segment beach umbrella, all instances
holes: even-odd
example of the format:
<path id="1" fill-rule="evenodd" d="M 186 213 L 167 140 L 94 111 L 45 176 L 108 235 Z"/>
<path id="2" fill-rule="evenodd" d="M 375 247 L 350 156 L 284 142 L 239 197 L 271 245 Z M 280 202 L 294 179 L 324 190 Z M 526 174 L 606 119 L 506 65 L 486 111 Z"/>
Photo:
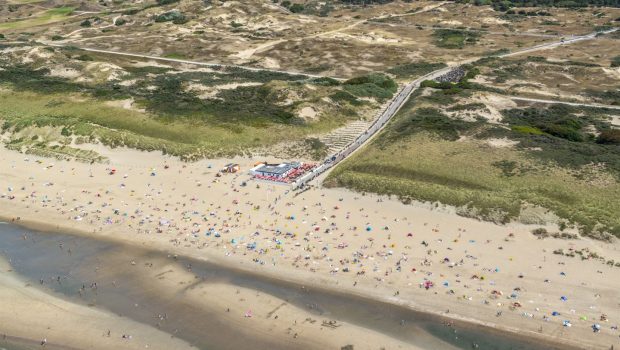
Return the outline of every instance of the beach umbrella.
<path id="1" fill-rule="evenodd" d="M 555 311 L 553 311 L 552 314 L 552 316 L 558 316 L 561 314 L 559 312 Z"/>
<path id="2" fill-rule="evenodd" d="M 367 226 L 366 229 L 367 233 L 368 232 L 372 231 L 372 227 L 371 226 Z"/>
<path id="3" fill-rule="evenodd" d="M 572 325 L 570 321 L 568 320 L 564 320 L 563 322 L 563 326 L 566 327 L 571 327 Z"/>
<path id="4" fill-rule="evenodd" d="M 561 299 L 563 301 L 567 301 L 567 297 L 565 296 L 561 296 L 560 300 Z"/>

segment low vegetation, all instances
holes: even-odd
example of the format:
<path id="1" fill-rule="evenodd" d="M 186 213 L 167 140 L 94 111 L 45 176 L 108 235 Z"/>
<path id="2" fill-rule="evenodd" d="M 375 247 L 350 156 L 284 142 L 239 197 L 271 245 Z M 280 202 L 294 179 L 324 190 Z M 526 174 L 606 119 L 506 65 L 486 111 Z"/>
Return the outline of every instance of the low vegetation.
<path id="1" fill-rule="evenodd" d="M 463 30 L 449 29 L 436 29 L 433 34 L 435 41 L 435 45 L 441 48 L 452 49 L 461 49 L 468 45 L 475 44 L 480 36 L 479 32 Z"/>
<path id="2" fill-rule="evenodd" d="M 64 6 L 65 7 L 60 7 L 49 9 L 32 16 L 31 18 L 22 19 L 1 23 L 0 24 L 0 29 L 11 29 L 15 30 L 22 29 L 28 29 L 32 27 L 58 22 L 64 20 L 68 16 L 72 14 L 75 9 L 74 7 Z"/>
<path id="3" fill-rule="evenodd" d="M 457 0 L 461 3 L 473 4 L 478 6 L 491 5 L 495 10 L 506 11 L 513 7 L 557 7 L 576 8 L 592 6 L 620 7 L 620 1 L 616 0 L 530 0 L 526 1 L 520 0 Z"/>
<path id="4" fill-rule="evenodd" d="M 187 22 L 188 21 L 186 17 L 180 12 L 176 10 L 172 10 L 174 11 L 165 12 L 156 16 L 155 18 L 155 22 L 167 22 L 169 21 L 175 24 L 182 24 Z"/>
<path id="5" fill-rule="evenodd" d="M 398 86 L 392 79 L 385 75 L 377 73 L 355 78 L 345 81 L 343 85 L 344 90 L 350 93 L 351 95 L 359 97 L 368 97 L 380 100 L 385 100 L 392 97 L 397 90 Z"/>
<path id="6" fill-rule="evenodd" d="M 406 78 L 419 77 L 436 70 L 446 67 L 446 63 L 432 63 L 423 61 L 421 62 L 415 62 L 396 66 L 385 71 L 399 78 Z"/>
<path id="7" fill-rule="evenodd" d="M 254 71 L 237 68 L 216 67 L 208 70 L 178 70 L 172 67 L 135 65 L 127 61 L 118 61 L 107 74 L 95 67 L 102 64 L 100 55 L 75 49 L 39 48 L 80 73 L 78 79 L 63 75 L 64 67 L 52 72 L 43 61 L 21 64 L 17 53 L 0 58 L 0 81 L 2 86 L 0 116 L 4 132 L 10 132 L 14 148 L 30 151 L 44 148 L 43 140 L 21 139 L 24 130 L 53 128 L 57 139 L 49 140 L 48 145 L 60 142 L 70 144 L 75 137 L 86 137 L 89 142 L 100 142 L 110 146 L 126 146 L 146 150 L 160 150 L 186 159 L 241 154 L 270 145 L 290 141 L 300 141 L 311 157 L 317 157 L 325 152 L 324 147 L 314 140 L 303 142 L 309 134 L 319 134 L 340 126 L 376 105 L 368 99 L 382 100 L 391 97 L 397 85 L 387 76 L 376 73 L 342 82 L 327 78 L 310 79 L 306 76 L 266 71 Z M 305 119 L 298 110 L 311 103 L 320 113 L 317 118 Z M 31 99 L 38 103 L 25 103 Z"/>

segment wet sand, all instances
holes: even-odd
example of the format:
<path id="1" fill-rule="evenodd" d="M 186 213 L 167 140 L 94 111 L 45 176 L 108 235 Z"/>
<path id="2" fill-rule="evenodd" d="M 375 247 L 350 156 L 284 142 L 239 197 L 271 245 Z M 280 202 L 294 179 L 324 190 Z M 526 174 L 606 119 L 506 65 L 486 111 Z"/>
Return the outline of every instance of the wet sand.
<path id="1" fill-rule="evenodd" d="M 189 343 L 172 338 L 167 334 L 155 328 L 112 313 L 106 310 L 93 308 L 83 304 L 79 304 L 37 288 L 36 282 L 18 275 L 5 259 L 0 259 L 0 298 L 3 302 L 0 311 L 0 347 L 11 350 L 34 349 L 110 349 L 114 348 L 131 349 L 190 349 Z M 132 339 L 123 339 L 121 331 L 132 335 Z M 112 335 L 107 336 L 108 329 Z"/>

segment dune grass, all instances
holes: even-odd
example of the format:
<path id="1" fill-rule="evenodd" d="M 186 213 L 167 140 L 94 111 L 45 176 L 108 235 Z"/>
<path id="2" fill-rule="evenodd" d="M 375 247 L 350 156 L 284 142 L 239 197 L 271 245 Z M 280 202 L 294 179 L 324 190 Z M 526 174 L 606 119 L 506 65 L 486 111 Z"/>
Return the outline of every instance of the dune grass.
<path id="1" fill-rule="evenodd" d="M 620 218 L 617 214 L 620 210 L 620 184 L 612 178 L 603 176 L 599 181 L 591 181 L 579 178 L 571 171 L 557 167 L 549 167 L 527 158 L 520 151 L 503 148 L 493 148 L 478 140 L 459 142 L 440 139 L 431 134 L 419 133 L 404 142 L 396 142 L 384 148 L 377 147 L 377 143 L 372 144 L 345 161 L 331 173 L 325 183 L 329 186 L 344 186 L 358 191 L 394 195 L 406 201 L 413 200 L 436 202 L 461 207 L 461 213 L 497 222 L 507 222 L 519 217 L 523 204 L 527 203 L 550 209 L 558 216 L 576 224 L 587 234 L 607 232 L 620 237 Z M 507 173 L 506 164 L 510 169 Z"/>
<path id="2" fill-rule="evenodd" d="M 90 138 L 111 146 L 125 146 L 143 150 L 160 150 L 189 160 L 200 158 L 242 154 L 249 149 L 292 140 L 301 140 L 308 134 L 332 128 L 331 122 L 303 125 L 264 124 L 257 127 L 249 125 L 218 123 L 206 123 L 198 121 L 184 120 L 178 122 L 163 120 L 150 114 L 108 105 L 104 102 L 87 98 L 79 95 L 53 94 L 41 94 L 32 92 L 0 90 L 0 119 L 4 130 L 16 133 L 23 129 L 31 127 L 65 127 L 70 133 Z"/>
<path id="3" fill-rule="evenodd" d="M 486 123 L 483 119 L 467 120 L 449 117 L 444 111 L 470 108 L 468 104 L 459 105 L 454 97 L 448 101 L 433 101 L 417 93 L 378 136 L 368 145 L 335 168 L 324 182 L 325 186 L 339 186 L 361 191 L 397 196 L 406 202 L 413 200 L 442 203 L 456 207 L 461 214 L 500 223 L 504 223 L 517 219 L 528 221 L 524 216 L 524 207 L 546 208 L 566 222 L 574 225 L 584 234 L 607 239 L 610 234 L 620 237 L 620 161 L 619 144 L 602 144 L 588 131 L 590 126 L 600 131 L 613 130 L 608 121 L 600 116 L 609 112 L 560 106 L 543 109 L 536 108 L 510 109 L 502 111 L 504 126 Z M 508 139 L 517 143 L 514 147 L 493 147 L 486 141 L 491 138 Z"/>
<path id="4" fill-rule="evenodd" d="M 464 30 L 442 29 L 437 29 L 433 32 L 434 42 L 437 47 L 449 49 L 462 49 L 467 45 L 476 43 L 480 36 L 480 32 L 468 31 Z"/>
<path id="5" fill-rule="evenodd" d="M 159 67 L 136 67 L 121 60 L 117 75 L 100 74 L 96 68 L 98 56 L 84 64 L 81 51 L 74 49 L 51 49 L 54 56 L 83 72 L 81 81 L 52 74 L 48 66 L 39 62 L 28 65 L 14 63 L 18 55 L 0 61 L 0 122 L 4 122 L 3 129 L 14 134 L 25 128 L 49 126 L 66 129 L 68 133 L 87 137 L 89 141 L 97 140 L 111 146 L 125 146 L 145 150 L 160 150 L 189 160 L 193 159 L 244 154 L 254 149 L 264 149 L 269 146 L 305 140 L 307 136 L 325 133 L 351 120 L 359 118 L 359 113 L 373 108 L 373 104 L 350 94 L 350 100 L 333 102 L 325 98 L 337 92 L 345 93 L 344 88 L 359 88 L 353 92 L 361 97 L 371 93 L 389 97 L 395 88 L 395 83 L 387 77 L 380 75 L 361 77 L 343 84 L 331 79 L 308 79 L 304 76 L 282 73 L 223 68 L 210 71 L 183 71 Z M 311 105 L 321 112 L 317 118 L 306 118 L 298 111 L 305 105 Z M 122 108 L 125 100 L 131 100 L 132 109 Z M 361 109 L 352 109 L 354 105 L 362 105 Z M 210 92 L 202 96 L 202 91 Z M 366 85 L 374 87 L 367 90 Z"/>

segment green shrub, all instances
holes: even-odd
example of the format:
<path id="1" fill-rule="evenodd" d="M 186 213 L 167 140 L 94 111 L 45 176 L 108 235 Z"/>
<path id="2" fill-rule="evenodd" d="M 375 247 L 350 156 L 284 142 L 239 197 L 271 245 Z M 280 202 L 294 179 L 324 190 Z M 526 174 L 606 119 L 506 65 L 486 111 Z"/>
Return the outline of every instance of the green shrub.
<path id="1" fill-rule="evenodd" d="M 84 54 L 82 54 L 74 58 L 78 59 L 76 60 L 85 61 L 93 61 L 94 59 L 90 55 Z"/>
<path id="2" fill-rule="evenodd" d="M 457 119 L 451 118 L 435 108 L 421 108 L 416 110 L 413 114 L 400 118 L 386 133 L 385 141 L 394 142 L 419 132 L 429 132 L 437 135 L 444 139 L 453 141 L 458 139 L 461 133 L 481 125 L 479 122 L 470 122 Z"/>
<path id="3" fill-rule="evenodd" d="M 563 167 L 578 168 L 588 164 L 605 164 L 610 172 L 620 178 L 620 153 L 615 142 L 618 133 L 617 129 L 611 128 L 609 123 L 604 118 L 606 111 L 599 112 L 595 110 L 561 105 L 555 105 L 545 109 L 532 108 L 520 109 L 511 109 L 502 111 L 503 121 L 511 127 L 511 133 L 499 128 L 487 132 L 495 133 L 495 136 L 512 138 L 519 141 L 518 147 L 524 149 L 537 149 L 541 151 L 531 152 L 531 156 L 546 161 L 550 161 Z M 586 126 L 593 126 L 600 134 L 598 138 L 591 136 Z M 493 136 L 484 134 L 480 137 Z"/>
<path id="4" fill-rule="evenodd" d="M 544 135 L 544 132 L 539 129 L 535 127 L 524 125 L 514 125 L 510 127 L 513 131 L 524 134 L 539 135 Z"/>
<path id="5" fill-rule="evenodd" d="M 132 16 L 130 15 L 135 15 L 141 11 L 140 9 L 129 9 L 122 12 L 123 15 Z"/>
<path id="6" fill-rule="evenodd" d="M 304 6 L 301 4 L 295 3 L 289 7 L 289 10 L 294 13 L 300 13 L 304 11 Z"/>
<path id="7" fill-rule="evenodd" d="M 464 30 L 448 29 L 436 29 L 433 34 L 435 45 L 442 48 L 453 49 L 461 49 L 468 44 L 472 44 L 476 42 L 481 35 L 477 32 Z"/>
<path id="8" fill-rule="evenodd" d="M 354 106 L 358 106 L 363 104 L 364 103 L 355 97 L 355 96 L 348 92 L 344 91 L 337 91 L 329 96 L 330 99 L 335 102 L 347 102 Z"/>
<path id="9" fill-rule="evenodd" d="M 329 77 L 322 77 L 318 78 L 314 78 L 310 80 L 310 83 L 317 85 L 326 86 L 339 86 L 340 84 L 341 83 L 337 80 Z"/>
<path id="10" fill-rule="evenodd" d="M 72 132 L 71 131 L 68 127 L 63 127 L 61 131 L 61 135 L 66 137 L 71 136 Z"/>
<path id="11" fill-rule="evenodd" d="M 175 24 L 182 24 L 187 22 L 187 20 L 185 16 L 180 12 L 176 10 L 166 12 L 156 16 L 155 18 L 155 22 L 166 22 L 171 21 Z"/>
<path id="12" fill-rule="evenodd" d="M 610 129 L 608 130 L 604 130 L 598 135 L 597 139 L 597 143 L 601 144 L 616 145 L 620 145 L 620 129 Z"/>
<path id="13" fill-rule="evenodd" d="M 343 83 L 344 90 L 357 97 L 369 97 L 376 98 L 380 100 L 384 100 L 390 98 L 396 92 L 398 87 L 395 81 L 383 74 L 378 73 L 374 73 L 369 75 L 353 78 L 348 80 Z"/>

